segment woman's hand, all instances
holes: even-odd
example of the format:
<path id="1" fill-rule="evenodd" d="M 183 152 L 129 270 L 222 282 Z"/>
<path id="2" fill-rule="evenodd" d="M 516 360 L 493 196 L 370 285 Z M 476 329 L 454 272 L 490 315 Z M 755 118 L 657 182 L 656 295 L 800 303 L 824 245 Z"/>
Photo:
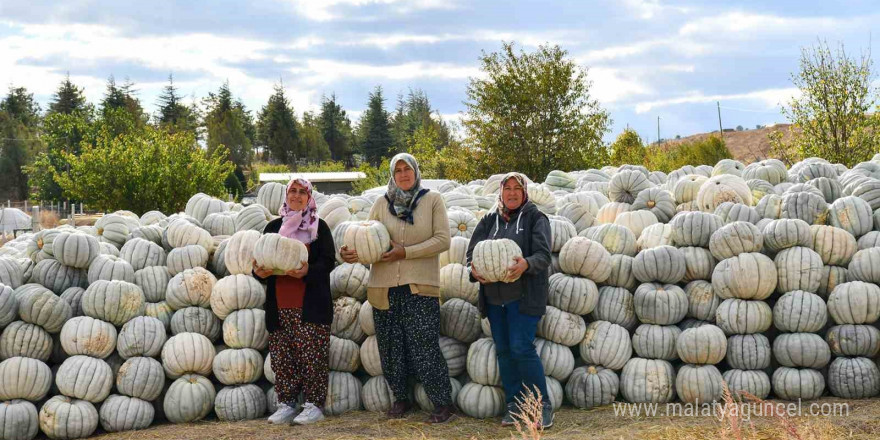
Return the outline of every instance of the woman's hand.
<path id="1" fill-rule="evenodd" d="M 515 256 L 514 259 L 515 263 L 508 268 L 508 279 L 513 280 L 517 279 L 529 268 L 528 263 L 526 259 L 519 256 Z"/>
<path id="2" fill-rule="evenodd" d="M 252 260 L 253 268 L 255 274 L 259 277 L 264 279 L 267 278 L 273 274 L 272 270 L 262 268 L 262 267 L 258 266 L 255 260 Z"/>
<path id="3" fill-rule="evenodd" d="M 472 264 L 470 267 L 471 275 L 481 284 L 488 284 L 489 282 L 481 276 L 479 274 Z"/>
<path id="4" fill-rule="evenodd" d="M 304 262 L 302 267 L 300 269 L 296 269 L 290 270 L 285 272 L 285 275 L 293 277 L 299 279 L 303 278 L 308 272 L 309 267 L 308 262 Z"/>
<path id="5" fill-rule="evenodd" d="M 397 242 L 392 241 L 392 249 L 382 254 L 380 261 L 385 262 L 391 262 L 405 259 L 406 255 L 405 248 Z"/>
<path id="6" fill-rule="evenodd" d="M 349 250 L 345 244 L 340 249 L 340 255 L 344 262 L 349 263 L 357 263 L 359 259 L 358 255 L 356 250 Z"/>

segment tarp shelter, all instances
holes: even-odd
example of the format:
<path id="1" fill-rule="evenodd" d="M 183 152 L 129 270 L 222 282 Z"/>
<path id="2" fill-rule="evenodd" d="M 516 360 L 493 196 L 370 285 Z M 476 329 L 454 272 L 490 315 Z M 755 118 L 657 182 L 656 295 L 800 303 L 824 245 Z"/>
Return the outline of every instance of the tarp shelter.
<path id="1" fill-rule="evenodd" d="M 0 211 L 0 231 L 6 232 L 15 230 L 16 229 L 27 229 L 31 228 L 31 217 L 19 209 L 15 208 L 2 208 Z"/>

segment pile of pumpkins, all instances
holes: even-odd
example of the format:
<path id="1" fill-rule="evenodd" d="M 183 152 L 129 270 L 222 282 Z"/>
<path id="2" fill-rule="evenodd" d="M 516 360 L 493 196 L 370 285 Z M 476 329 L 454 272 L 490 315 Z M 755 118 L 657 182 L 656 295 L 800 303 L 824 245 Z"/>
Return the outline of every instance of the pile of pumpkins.
<path id="1" fill-rule="evenodd" d="M 773 159 L 748 164 L 726 159 L 712 166 L 687 166 L 667 174 L 632 165 L 570 172 L 552 171 L 542 183 L 528 182 L 529 199 L 550 218 L 552 259 L 548 308 L 538 326 L 536 342 L 553 406 L 596 407 L 614 402 L 709 402 L 721 398 L 723 385 L 763 398 L 814 399 L 826 394 L 851 399 L 880 395 L 880 372 L 875 362 L 880 342 L 880 155 L 851 169 L 814 157 L 788 167 Z M 99 429 L 109 432 L 143 429 L 157 422 L 187 423 L 214 415 L 223 421 L 263 418 L 277 407 L 264 313 L 265 287 L 250 275 L 253 258 L 279 270 L 293 268 L 306 257 L 303 249 L 261 232 L 283 204 L 285 185 L 271 182 L 260 189 L 256 204 L 244 206 L 197 193 L 181 214 L 115 212 L 104 216 L 93 226 L 53 228 L 21 236 L 0 248 L 0 439 L 31 439 L 40 431 L 57 439 L 88 437 Z M 335 310 L 330 345 L 330 378 L 325 413 L 334 417 L 352 410 L 385 411 L 394 401 L 379 359 L 371 307 L 366 300 L 369 266 L 388 245 L 388 231 L 367 219 L 372 205 L 385 191 L 377 187 L 358 196 L 315 194 L 320 215 L 332 229 L 337 250 L 345 243 L 358 243 L 360 263 L 338 263 L 330 277 Z M 448 366 L 455 403 L 463 414 L 478 418 L 499 417 L 505 406 L 490 327 L 477 311 L 478 285 L 469 281 L 465 253 L 477 222 L 494 207 L 502 175 L 463 184 L 448 181 L 437 187 L 447 205 L 452 247 L 440 256 L 441 300 L 440 347 Z M 502 243 L 485 242 L 473 257 L 485 276 L 504 281 L 506 261 L 519 250 Z M 410 396 L 422 409 L 433 409 L 421 384 L 413 382 Z"/>

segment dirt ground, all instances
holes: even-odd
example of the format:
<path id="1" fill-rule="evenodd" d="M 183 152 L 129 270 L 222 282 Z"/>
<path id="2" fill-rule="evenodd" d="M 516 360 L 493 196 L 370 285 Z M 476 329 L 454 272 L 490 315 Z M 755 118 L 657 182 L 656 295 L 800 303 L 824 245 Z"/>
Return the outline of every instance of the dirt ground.
<path id="1" fill-rule="evenodd" d="M 849 438 L 854 439 L 876 439 L 880 433 L 880 399 L 849 401 L 833 398 L 824 398 L 814 402 L 825 404 L 848 403 L 849 416 L 805 416 L 789 418 L 775 417 L 752 417 L 750 421 L 740 420 L 738 434 L 731 419 L 720 420 L 714 417 L 646 416 L 616 416 L 612 406 L 589 410 L 580 410 L 566 407 L 557 413 L 554 427 L 543 434 L 545 439 L 672 439 L 677 440 L 700 439 L 799 439 L 808 440 Z M 257 438 L 264 440 L 287 439 L 513 439 L 524 438 L 514 429 L 500 428 L 499 419 L 479 420 L 463 417 L 444 425 L 432 426 L 424 423 L 427 413 L 417 412 L 402 420 L 387 420 L 379 413 L 355 412 L 328 419 L 318 424 L 306 427 L 276 426 L 267 424 L 265 419 L 234 423 L 211 420 L 181 425 L 158 425 L 146 430 L 116 434 L 105 434 L 94 437 L 104 440 L 119 439 L 208 439 L 215 440 Z"/>

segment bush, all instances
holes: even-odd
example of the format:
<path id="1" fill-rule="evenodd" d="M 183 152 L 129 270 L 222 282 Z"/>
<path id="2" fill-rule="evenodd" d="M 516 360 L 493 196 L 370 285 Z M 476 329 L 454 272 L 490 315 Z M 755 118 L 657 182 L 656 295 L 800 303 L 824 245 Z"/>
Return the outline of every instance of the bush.
<path id="1" fill-rule="evenodd" d="M 722 159 L 732 159 L 732 155 L 726 146 L 724 140 L 713 135 L 700 140 L 682 143 L 671 147 L 662 144 L 658 145 L 653 145 L 646 149 L 645 164 L 649 169 L 662 171 L 667 173 L 686 165 L 708 165 L 713 166 Z"/>
<path id="2" fill-rule="evenodd" d="M 81 200 L 98 210 L 111 211 L 122 209 L 140 213 L 156 209 L 169 213 L 182 211 L 188 199 L 197 192 L 225 198 L 224 182 L 234 169 L 233 164 L 226 159 L 228 152 L 223 146 L 209 154 L 200 148 L 191 133 L 171 133 L 147 125 L 143 130 L 137 130 L 116 136 L 106 127 L 101 129 L 94 143 L 83 143 L 80 156 L 64 153 L 66 160 L 71 164 L 69 173 L 55 172 L 54 179 L 70 198 Z"/>

